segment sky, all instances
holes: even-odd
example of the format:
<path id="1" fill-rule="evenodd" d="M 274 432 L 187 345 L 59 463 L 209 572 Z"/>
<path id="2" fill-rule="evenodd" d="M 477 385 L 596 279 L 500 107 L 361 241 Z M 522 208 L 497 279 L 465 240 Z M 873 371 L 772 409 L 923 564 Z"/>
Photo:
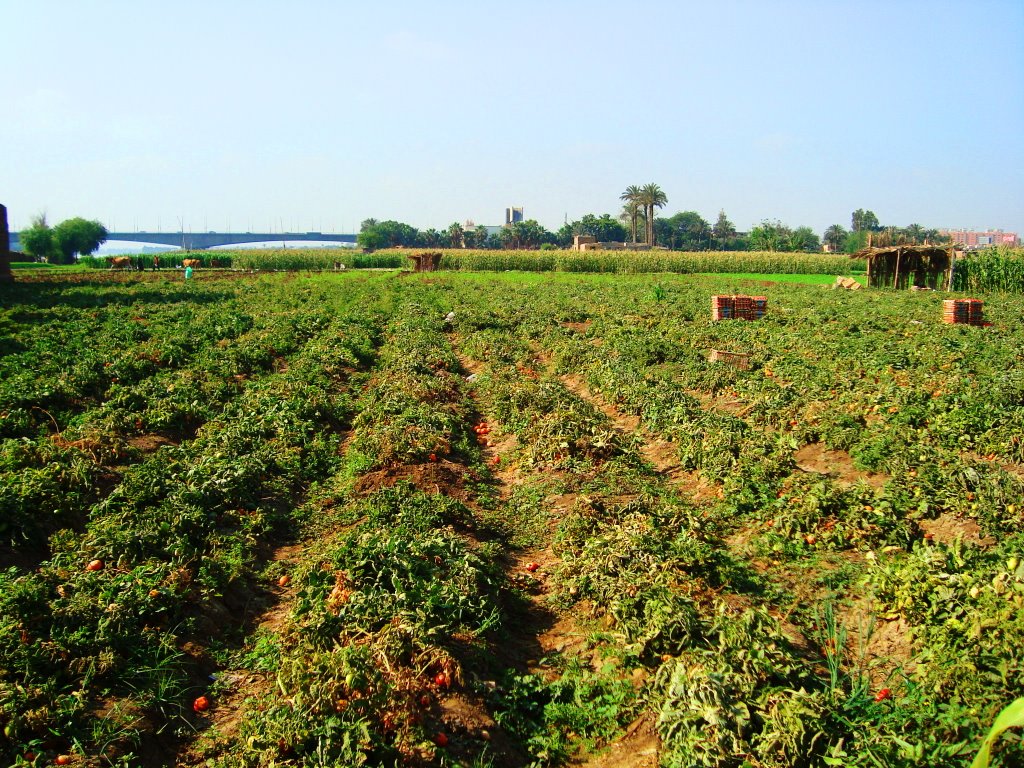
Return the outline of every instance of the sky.
<path id="1" fill-rule="evenodd" d="M 422 229 L 467 221 L 499 225 L 510 205 L 552 230 L 587 213 L 618 215 L 625 187 L 657 182 L 669 198 L 660 216 L 693 209 L 713 223 L 721 209 L 741 231 L 768 219 L 821 231 L 833 223 L 849 227 L 853 209 L 872 209 L 883 225 L 1024 230 L 1024 4 L 1019 0 L 749 0 L 609 2 L 602 0 L 378 2 L 316 1 L 2 0 L 3 39 L 0 51 L 6 106 L 0 125 L 0 196 L 15 231 L 43 212 L 51 223 L 75 216 L 101 220 L 111 231 L 356 231 L 363 218 L 396 219 Z"/>

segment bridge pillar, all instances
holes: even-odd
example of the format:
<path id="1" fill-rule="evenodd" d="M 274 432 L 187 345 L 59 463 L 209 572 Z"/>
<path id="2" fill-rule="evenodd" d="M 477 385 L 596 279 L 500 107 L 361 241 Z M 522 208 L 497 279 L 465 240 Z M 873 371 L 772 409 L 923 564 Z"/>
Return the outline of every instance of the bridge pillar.
<path id="1" fill-rule="evenodd" d="M 9 231 L 6 207 L 0 203 L 0 283 L 6 283 L 13 282 L 14 278 L 10 266 Z"/>

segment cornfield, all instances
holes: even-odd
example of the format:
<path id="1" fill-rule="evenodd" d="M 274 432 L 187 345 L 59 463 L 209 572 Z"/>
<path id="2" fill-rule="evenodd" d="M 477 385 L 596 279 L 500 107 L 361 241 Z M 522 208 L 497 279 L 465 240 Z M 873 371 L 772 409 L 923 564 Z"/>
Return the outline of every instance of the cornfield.
<path id="1" fill-rule="evenodd" d="M 665 272 L 678 274 L 717 273 L 823 274 L 829 275 L 844 274 L 849 270 L 864 270 L 865 262 L 832 255 L 756 252 L 712 252 L 702 253 L 615 251 L 479 251 L 449 250 L 444 252 L 440 268 L 459 271 L 503 271 L 514 270 L 540 272 L 545 271 L 632 274 Z"/>
<path id="2" fill-rule="evenodd" d="M 994 248 L 971 253 L 960 258 L 955 263 L 951 290 L 958 292 L 979 293 L 989 291 L 998 291 L 1016 293 L 1024 293 L 1024 249 Z"/>
<path id="3" fill-rule="evenodd" d="M 366 254 L 357 251 L 336 249 L 261 249 L 173 252 L 159 254 L 159 264 L 162 269 L 182 268 L 184 259 L 198 260 L 200 268 L 218 268 L 248 270 L 291 271 L 307 270 L 312 271 L 332 270 L 340 267 L 360 269 L 373 268 L 398 269 L 409 263 L 405 255 L 395 251 Z M 83 257 L 78 262 L 91 268 L 106 269 L 111 263 L 104 257 Z M 148 271 L 152 265 L 152 255 L 129 257 Z"/>

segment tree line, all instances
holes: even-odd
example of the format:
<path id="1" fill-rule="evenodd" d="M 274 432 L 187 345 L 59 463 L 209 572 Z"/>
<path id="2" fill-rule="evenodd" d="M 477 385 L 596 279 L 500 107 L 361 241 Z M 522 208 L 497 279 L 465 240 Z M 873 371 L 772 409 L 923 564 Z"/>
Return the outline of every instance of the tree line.
<path id="1" fill-rule="evenodd" d="M 851 214 L 850 230 L 839 224 L 832 225 L 820 236 L 807 226 L 792 227 L 778 220 L 765 219 L 746 233 L 739 232 L 722 209 L 713 225 L 695 211 L 682 211 L 666 217 L 656 217 L 656 210 L 667 206 L 667 196 L 657 183 L 630 185 L 620 196 L 623 206 L 619 214 L 587 214 L 551 232 L 532 219 L 503 227 L 496 232 L 489 232 L 487 228 L 453 223 L 446 228 L 421 230 L 397 221 L 364 220 L 356 244 L 368 251 L 391 247 L 502 249 L 568 248 L 577 235 L 592 236 L 597 242 L 640 243 L 681 251 L 745 251 L 820 252 L 825 245 L 832 252 L 855 253 L 870 244 L 882 245 L 931 243 L 938 244 L 949 241 L 935 230 L 912 224 L 906 227 L 882 226 L 873 210 L 858 209 Z"/>
<path id="2" fill-rule="evenodd" d="M 569 247 L 577 235 L 592 236 L 597 242 L 642 243 L 681 251 L 763 251 L 820 252 L 824 245 L 832 252 L 853 253 L 867 246 L 949 242 L 935 230 L 914 223 L 906 227 L 882 226 L 873 210 L 858 209 L 852 213 L 850 230 L 839 224 L 830 225 L 820 237 L 808 226 L 791 227 L 778 220 L 765 220 L 745 233 L 739 232 L 722 209 L 713 225 L 695 211 L 681 211 L 666 217 L 656 217 L 656 210 L 667 206 L 667 196 L 658 184 L 630 185 L 620 196 L 623 206 L 618 216 L 587 214 L 551 232 L 532 219 L 514 223 L 491 232 L 487 227 L 451 223 L 447 228 L 419 230 L 408 224 L 392 220 L 365 219 L 361 224 L 356 243 L 366 251 L 398 247 L 496 249 L 533 249 Z M 108 232 L 100 222 L 76 217 L 50 227 L 44 213 L 34 218 L 30 227 L 19 234 L 22 250 L 33 259 L 61 263 L 72 263 L 77 255 L 91 255 L 107 238 Z"/>
<path id="3" fill-rule="evenodd" d="M 22 251 L 34 260 L 62 264 L 73 263 L 77 255 L 88 255 L 94 253 L 107 238 L 108 230 L 98 221 L 77 217 L 65 220 L 51 227 L 47 222 L 45 214 L 40 214 L 33 219 L 30 226 L 19 234 L 19 240 Z"/>

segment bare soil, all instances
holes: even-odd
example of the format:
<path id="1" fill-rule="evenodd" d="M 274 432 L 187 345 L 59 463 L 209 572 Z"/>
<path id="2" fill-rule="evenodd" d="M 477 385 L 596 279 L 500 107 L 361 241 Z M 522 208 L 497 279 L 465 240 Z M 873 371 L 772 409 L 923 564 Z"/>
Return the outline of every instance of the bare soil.
<path id="1" fill-rule="evenodd" d="M 569 764 L 581 768 L 658 768 L 661 743 L 655 728 L 655 720 L 653 715 L 645 715 L 629 726 L 625 734 L 605 749 L 583 761 L 574 761 Z"/>
<path id="2" fill-rule="evenodd" d="M 996 541 L 993 537 L 984 535 L 982 529 L 975 519 L 963 518 L 947 512 L 932 520 L 922 520 L 918 523 L 926 538 L 939 543 L 950 544 L 959 538 L 966 543 L 978 546 L 987 547 L 994 545 Z"/>
<path id="3" fill-rule="evenodd" d="M 389 488 L 400 482 L 409 482 L 422 492 L 449 496 L 464 502 L 470 500 L 472 494 L 466 487 L 468 483 L 478 482 L 480 478 L 476 473 L 462 465 L 443 458 L 437 462 L 403 465 L 383 469 L 365 474 L 356 481 L 353 490 L 357 495 L 368 495 L 383 488 Z"/>
<path id="4" fill-rule="evenodd" d="M 127 441 L 130 446 L 145 454 L 149 454 L 164 446 L 173 446 L 178 444 L 176 442 L 164 436 L 157 434 L 146 434 L 130 438 Z"/>
<path id="5" fill-rule="evenodd" d="M 823 443 L 814 443 L 803 446 L 794 455 L 796 466 L 804 472 L 827 475 L 842 485 L 852 485 L 858 482 L 865 482 L 875 488 L 881 488 L 891 478 L 887 475 L 860 471 L 856 468 L 850 455 L 845 451 L 828 449 Z"/>

